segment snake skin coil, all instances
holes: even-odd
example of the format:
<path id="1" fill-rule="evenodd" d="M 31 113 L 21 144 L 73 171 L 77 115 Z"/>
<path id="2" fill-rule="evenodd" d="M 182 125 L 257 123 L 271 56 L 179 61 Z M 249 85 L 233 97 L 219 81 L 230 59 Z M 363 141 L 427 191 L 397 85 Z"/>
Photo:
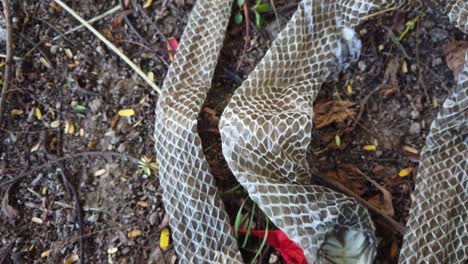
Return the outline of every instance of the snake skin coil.
<path id="1" fill-rule="evenodd" d="M 428 5 L 443 7 L 451 22 L 463 31 L 468 33 L 468 2 L 459 0 L 445 1 L 418 1 L 322 0 L 302 0 L 291 20 L 278 36 L 265 56 L 236 91 L 221 117 L 220 128 L 224 157 L 236 178 L 271 221 L 302 249 L 309 263 L 373 263 L 377 244 L 372 221 L 366 208 L 352 198 L 325 187 L 309 184 L 311 176 L 306 160 L 307 148 L 311 141 L 313 102 L 323 82 L 332 74 L 338 73 L 348 61 L 359 57 L 360 43 L 353 29 L 369 15 L 391 8 L 424 8 Z M 197 133 L 197 117 L 209 90 L 231 12 L 232 0 L 198 0 L 193 9 L 173 63 L 170 67 L 157 105 L 155 127 L 156 151 L 160 169 L 160 180 L 165 208 L 170 218 L 170 225 L 175 248 L 181 263 L 243 263 L 229 220 L 203 152 L 200 138 Z M 446 101 L 432 125 L 421 155 L 421 162 L 416 179 L 415 200 L 411 210 L 399 263 L 462 263 L 468 257 L 468 179 L 467 175 L 468 97 L 468 53 L 467 58 L 456 88 Z"/>

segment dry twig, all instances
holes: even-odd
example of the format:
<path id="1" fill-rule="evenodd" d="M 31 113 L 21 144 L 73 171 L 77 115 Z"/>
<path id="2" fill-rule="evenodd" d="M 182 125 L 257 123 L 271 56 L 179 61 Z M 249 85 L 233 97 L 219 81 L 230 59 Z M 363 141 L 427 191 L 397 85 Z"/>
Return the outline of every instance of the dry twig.
<path id="1" fill-rule="evenodd" d="M 6 44 L 6 50 L 7 54 L 5 64 L 5 68 L 3 81 L 3 85 L 0 97 L 0 125 L 3 121 L 4 107 L 4 103 L 6 102 L 7 92 L 9 85 L 11 77 L 12 70 L 13 56 L 13 42 L 12 31 L 11 18 L 9 0 L 2 0 L 3 7 L 6 24 L 7 37 Z"/>
<path id="2" fill-rule="evenodd" d="M 60 0 L 54 0 L 59 5 L 66 11 L 69 13 L 89 30 L 98 38 L 110 49 L 114 52 L 123 60 L 142 78 L 159 94 L 161 94 L 161 90 L 142 70 L 121 51 L 112 43 L 108 40 L 100 33 L 95 29 L 86 21 L 82 18 L 74 11 L 64 3 Z"/>

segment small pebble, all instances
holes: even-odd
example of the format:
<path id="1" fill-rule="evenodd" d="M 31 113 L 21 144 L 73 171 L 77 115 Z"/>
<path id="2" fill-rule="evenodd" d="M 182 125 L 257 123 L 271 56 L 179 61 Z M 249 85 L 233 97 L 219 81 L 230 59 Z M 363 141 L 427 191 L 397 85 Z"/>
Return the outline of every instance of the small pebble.
<path id="1" fill-rule="evenodd" d="M 365 72 L 366 66 L 365 61 L 362 60 L 358 62 L 358 66 L 359 70 L 363 72 L 364 70 Z"/>
<path id="2" fill-rule="evenodd" d="M 58 48 L 59 48 L 58 45 L 52 45 L 50 48 L 50 53 L 54 55 L 57 54 Z"/>
<path id="3" fill-rule="evenodd" d="M 419 118 L 420 115 L 419 112 L 420 111 L 414 110 L 410 112 L 410 118 L 414 120 L 418 118 Z"/>
<path id="4" fill-rule="evenodd" d="M 421 127 L 419 123 L 417 122 L 415 122 L 411 124 L 409 131 L 410 134 L 415 135 L 420 134 L 421 130 Z"/>

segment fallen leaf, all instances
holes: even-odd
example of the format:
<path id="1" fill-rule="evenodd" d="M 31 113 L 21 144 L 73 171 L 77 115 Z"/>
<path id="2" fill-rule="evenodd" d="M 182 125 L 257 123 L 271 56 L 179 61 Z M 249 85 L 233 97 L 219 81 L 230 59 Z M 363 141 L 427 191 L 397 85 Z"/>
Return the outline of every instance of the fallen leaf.
<path id="1" fill-rule="evenodd" d="M 79 260 L 79 256 L 77 255 L 72 255 L 68 257 L 67 257 L 64 262 L 64 264 L 71 264 L 77 262 Z"/>
<path id="2" fill-rule="evenodd" d="M 49 7 L 51 8 L 58 13 L 60 13 L 62 11 L 61 7 L 57 5 L 54 1 L 52 1 L 49 3 Z"/>
<path id="3" fill-rule="evenodd" d="M 401 177 L 405 177 L 409 175 L 413 170 L 414 169 L 410 167 L 408 168 L 402 169 L 399 173 L 398 175 Z"/>
<path id="4" fill-rule="evenodd" d="M 30 151 L 32 153 L 38 150 L 42 143 L 41 139 L 38 143 L 35 143 L 37 144 L 33 146 Z"/>
<path id="5" fill-rule="evenodd" d="M 376 151 L 377 147 L 376 145 L 365 145 L 363 148 L 364 150 L 369 151 Z"/>
<path id="6" fill-rule="evenodd" d="M 138 201 L 137 204 L 138 205 L 142 207 L 147 208 L 149 206 L 147 202 L 143 201 Z"/>
<path id="7" fill-rule="evenodd" d="M 336 122 L 343 122 L 347 120 L 356 116 L 356 113 L 351 107 L 356 104 L 347 100 L 341 100 L 339 101 L 332 101 L 319 103 L 314 106 L 315 115 L 313 120 L 316 128 L 321 128 L 329 125 Z"/>
<path id="8" fill-rule="evenodd" d="M 167 49 L 169 53 L 169 58 L 172 62 L 174 59 L 174 53 L 177 51 L 178 47 L 178 41 L 174 38 L 170 37 L 172 38 L 168 38 Z"/>
<path id="9" fill-rule="evenodd" d="M 94 172 L 94 176 L 96 177 L 104 175 L 106 172 L 106 170 L 105 169 L 101 169 L 99 170 Z"/>
<path id="10" fill-rule="evenodd" d="M 113 29 L 115 29 L 121 27 L 123 23 L 122 23 L 124 18 L 133 13 L 133 10 L 129 9 L 122 11 L 116 15 L 112 21 L 111 25 Z"/>
<path id="11" fill-rule="evenodd" d="M 19 109 L 12 109 L 11 112 L 12 115 L 21 115 L 25 112 L 23 110 Z"/>
<path id="12" fill-rule="evenodd" d="M 391 192 L 386 191 L 385 193 L 379 194 L 376 195 L 367 200 L 370 204 L 376 207 L 386 215 L 391 216 L 395 215 L 394 214 L 394 209 L 392 203 L 392 197 L 390 193 Z"/>
<path id="13" fill-rule="evenodd" d="M 120 121 L 120 116 L 118 115 L 114 115 L 114 116 L 111 121 L 111 127 L 112 129 L 115 128 L 118 123 L 119 119 Z"/>
<path id="14" fill-rule="evenodd" d="M 382 186 L 361 171 L 355 166 L 351 168 L 358 174 L 362 176 L 381 192 L 381 194 L 378 194 L 370 198 L 368 201 L 371 205 L 373 205 L 378 208 L 385 214 L 389 216 L 393 216 L 394 214 L 394 210 L 392 200 L 392 194 Z"/>
<path id="15" fill-rule="evenodd" d="M 92 140 L 88 142 L 87 147 L 88 149 L 92 149 L 93 148 L 97 145 L 97 141 Z"/>
<path id="16" fill-rule="evenodd" d="M 401 72 L 404 73 L 408 73 L 408 68 L 406 60 L 404 60 L 401 66 Z"/>
<path id="17" fill-rule="evenodd" d="M 353 91 L 352 86 L 353 85 L 349 84 L 347 86 L 347 93 L 351 95 Z"/>
<path id="18" fill-rule="evenodd" d="M 108 247 L 107 253 L 110 254 L 114 254 L 118 252 L 118 248 L 116 247 L 110 247 L 109 249 Z"/>
<path id="19" fill-rule="evenodd" d="M 392 240 L 391 246 L 390 249 L 390 255 L 393 259 L 394 258 L 398 257 L 399 250 L 397 249 L 399 249 L 398 245 L 398 241 L 396 240 Z"/>
<path id="20" fill-rule="evenodd" d="M 75 131 L 75 127 L 72 121 L 71 120 L 67 120 L 65 124 L 65 133 L 68 134 L 73 134 Z"/>
<path id="21" fill-rule="evenodd" d="M 135 115 L 135 111 L 132 109 L 122 109 L 124 110 L 120 110 L 118 113 L 119 116 L 125 117 L 129 117 Z"/>
<path id="22" fill-rule="evenodd" d="M 453 73 L 456 80 L 458 80 L 459 73 L 460 73 L 464 66 L 465 60 L 465 53 L 468 52 L 468 41 L 452 41 L 447 44 L 447 45 L 444 50 L 444 53 L 446 57 L 446 63 L 447 65 Z"/>
<path id="23" fill-rule="evenodd" d="M 419 152 L 418 150 L 412 147 L 408 146 L 404 146 L 402 147 L 403 151 L 413 154 L 418 154 Z"/>
<path id="24" fill-rule="evenodd" d="M 129 232 L 128 232 L 127 236 L 129 237 L 127 238 L 133 238 L 141 235 L 142 233 L 142 231 L 140 230 L 133 230 Z"/>
<path id="25" fill-rule="evenodd" d="M 9 192 L 11 188 L 11 186 L 6 190 L 1 203 L 1 208 L 4 215 L 8 218 L 9 222 L 9 223 L 13 225 L 14 223 L 15 218 L 19 215 L 18 211 L 9 204 Z"/>
<path id="26" fill-rule="evenodd" d="M 49 256 L 52 251 L 53 250 L 48 249 L 50 250 L 47 250 L 41 253 L 41 258 L 45 258 Z"/>
<path id="27" fill-rule="evenodd" d="M 387 65 L 384 73 L 383 88 L 382 95 L 387 96 L 397 91 L 398 89 L 398 75 L 397 77 L 400 67 L 400 58 L 398 57 L 394 57 L 389 61 Z"/>
<path id="28" fill-rule="evenodd" d="M 73 54 L 71 50 L 69 48 L 65 48 L 64 51 L 66 55 L 69 59 L 72 59 L 73 58 Z"/>
<path id="29" fill-rule="evenodd" d="M 163 250 L 167 250 L 169 247 L 170 237 L 170 233 L 168 228 L 166 227 L 162 229 L 160 235 L 160 248 Z"/>
<path id="30" fill-rule="evenodd" d="M 50 124 L 51 129 L 52 128 L 56 128 L 60 126 L 61 121 L 59 120 L 54 120 L 56 121 L 52 121 Z"/>
<path id="31" fill-rule="evenodd" d="M 52 67 L 48 61 L 43 57 L 40 57 L 39 62 L 46 67 L 46 68 L 51 69 Z"/>
<path id="32" fill-rule="evenodd" d="M 148 8 L 152 5 L 153 1 L 154 0 L 146 0 L 145 4 L 144 4 L 143 8 Z"/>
<path id="33" fill-rule="evenodd" d="M 34 110 L 35 115 L 37 119 L 41 120 L 43 116 L 41 111 L 37 106 Z"/>
<path id="34" fill-rule="evenodd" d="M 31 220 L 33 222 L 39 224 L 43 224 L 43 220 L 40 218 L 36 217 L 32 217 Z"/>

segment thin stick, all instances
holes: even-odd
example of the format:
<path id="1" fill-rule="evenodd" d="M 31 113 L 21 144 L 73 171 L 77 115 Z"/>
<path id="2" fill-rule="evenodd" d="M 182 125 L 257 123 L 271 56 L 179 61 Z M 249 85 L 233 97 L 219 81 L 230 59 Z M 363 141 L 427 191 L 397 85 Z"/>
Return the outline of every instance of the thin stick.
<path id="1" fill-rule="evenodd" d="M 118 5 L 116 6 L 102 14 L 95 17 L 87 21 L 88 24 L 91 24 L 95 22 L 113 14 L 121 9 L 120 5 Z M 81 24 L 69 30 L 64 33 L 61 34 L 52 39 L 55 41 L 63 37 L 84 27 L 86 27 L 82 24 Z"/>
<path id="2" fill-rule="evenodd" d="M 6 43 L 6 52 L 7 52 L 6 56 L 4 76 L 3 81 L 3 85 L 0 97 L 0 124 L 3 120 L 4 108 L 4 104 L 6 100 L 7 94 L 7 90 L 8 90 L 11 77 L 12 66 L 13 60 L 13 43 L 12 30 L 10 10 L 10 6 L 8 0 L 2 0 L 2 1 L 6 23 L 7 38 Z"/>
<path id="3" fill-rule="evenodd" d="M 246 33 L 244 39 L 245 42 L 244 45 L 241 58 L 240 59 L 236 68 L 236 70 L 237 72 L 240 68 L 242 64 L 244 59 L 245 59 L 247 50 L 250 43 L 250 22 L 248 9 L 247 2 L 244 2 L 243 6 L 244 16 L 245 17 Z"/>
<path id="4" fill-rule="evenodd" d="M 162 93 L 160 88 L 151 80 L 149 78 L 143 71 L 124 54 L 113 44 L 103 36 L 87 22 L 69 7 L 64 3 L 60 0 L 53 0 L 60 6 L 69 13 L 89 30 L 98 38 L 109 48 L 113 51 L 123 60 L 142 78 L 159 94 Z"/>
<path id="5" fill-rule="evenodd" d="M 365 206 L 373 213 L 378 217 L 386 224 L 391 227 L 391 232 L 396 233 L 400 235 L 404 235 L 405 231 L 405 227 L 400 223 L 385 214 L 379 209 L 368 202 L 364 199 L 357 195 L 346 187 L 340 183 L 328 177 L 323 176 L 319 173 L 314 173 L 314 177 L 327 184 L 334 189 L 339 191 L 353 198 L 358 202 Z"/>

